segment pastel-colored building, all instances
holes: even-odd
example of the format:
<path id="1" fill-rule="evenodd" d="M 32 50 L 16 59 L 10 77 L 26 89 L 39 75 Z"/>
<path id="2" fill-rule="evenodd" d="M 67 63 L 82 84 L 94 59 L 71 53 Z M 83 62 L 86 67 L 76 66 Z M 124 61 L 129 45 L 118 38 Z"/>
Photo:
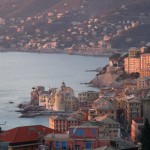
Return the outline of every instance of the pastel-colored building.
<path id="1" fill-rule="evenodd" d="M 42 106 L 46 108 L 46 104 L 48 103 L 48 98 L 51 96 L 49 94 L 45 93 L 41 94 L 39 96 L 39 106 Z"/>
<path id="2" fill-rule="evenodd" d="M 150 71 L 150 53 L 143 53 L 145 54 L 141 54 L 141 69 L 149 69 Z"/>
<path id="3" fill-rule="evenodd" d="M 144 121 L 142 117 L 137 117 L 133 119 L 132 118 L 131 131 L 131 138 L 132 142 L 136 143 L 139 142 L 140 142 L 141 136 L 141 131 L 144 126 Z"/>
<path id="4" fill-rule="evenodd" d="M 91 91 L 86 91 L 88 92 L 83 92 L 78 94 L 78 99 L 80 102 L 83 101 L 88 100 L 86 101 L 95 100 L 99 97 L 99 92 Z"/>
<path id="5" fill-rule="evenodd" d="M 120 124 L 116 121 L 106 115 L 102 116 L 99 116 L 94 119 L 94 121 L 98 122 L 98 123 L 102 124 L 100 127 L 100 132 L 108 131 L 107 132 L 109 133 L 110 137 L 111 138 L 116 137 L 120 137 L 121 135 L 120 128 Z"/>
<path id="6" fill-rule="evenodd" d="M 69 87 L 66 87 L 65 83 L 63 82 L 60 88 L 56 90 L 56 94 L 55 92 L 53 99 L 54 97 L 54 103 L 53 110 L 58 111 L 74 111 L 78 109 L 79 105 L 78 99 L 75 97 L 73 89 Z"/>
<path id="7" fill-rule="evenodd" d="M 146 77 L 150 77 L 150 53 L 143 53 L 143 52 L 141 49 L 140 51 L 137 49 L 132 49 L 130 50 L 129 51 L 129 55 L 128 57 L 124 59 L 124 68 L 125 72 L 129 74 L 137 72 L 141 74 L 140 75 L 142 78 L 143 76 Z"/>
<path id="8" fill-rule="evenodd" d="M 115 120 L 116 120 L 116 113 L 117 109 L 116 109 L 114 101 L 109 100 L 103 97 L 101 98 L 100 98 L 94 101 L 93 105 L 93 109 L 89 109 L 88 119 L 91 120 L 98 116 L 100 116 L 107 115 Z"/>
<path id="9" fill-rule="evenodd" d="M 150 77 L 141 77 L 137 79 L 137 89 L 141 89 L 150 87 Z"/>
<path id="10" fill-rule="evenodd" d="M 97 99 L 99 96 L 99 92 L 91 91 L 86 91 L 88 92 L 83 92 L 78 94 L 78 96 L 79 104 L 80 108 L 91 108 L 92 106 L 93 101 Z"/>
<path id="11" fill-rule="evenodd" d="M 144 53 L 146 54 L 141 54 L 141 65 L 140 76 L 150 77 L 150 53 Z"/>
<path id="12" fill-rule="evenodd" d="M 83 126 L 98 126 L 99 128 L 99 132 L 102 134 L 111 138 L 116 137 L 120 137 L 121 135 L 120 128 L 120 124 L 116 121 L 106 115 L 102 116 L 99 116 L 95 118 L 92 120 L 86 122 L 80 125 Z"/>
<path id="13" fill-rule="evenodd" d="M 63 133 L 67 131 L 68 131 L 69 127 L 72 126 L 77 126 L 81 124 L 81 120 L 75 119 L 77 118 L 62 116 L 58 116 L 58 115 L 56 116 L 50 116 L 49 119 L 49 127 L 54 130 L 61 132 L 59 133 Z"/>
<path id="14" fill-rule="evenodd" d="M 128 57 L 124 59 L 124 64 L 125 72 L 127 72 L 129 74 L 138 72 L 139 74 L 140 70 L 140 58 L 138 57 L 132 57 L 134 58 L 130 57 Z"/>
<path id="15" fill-rule="evenodd" d="M 126 99 L 126 117 L 128 124 L 129 129 L 131 124 L 132 119 L 137 117 L 141 117 L 141 102 L 133 95 L 129 95 L 131 96 L 127 96 Z"/>
<path id="16" fill-rule="evenodd" d="M 79 106 L 79 104 L 78 100 L 75 96 L 74 92 L 72 88 L 66 86 L 64 82 L 63 82 L 60 88 L 56 89 L 58 88 L 52 88 L 47 91 L 41 91 L 39 92 L 36 90 L 33 91 L 32 94 L 36 92 L 36 99 L 38 99 L 38 105 L 44 107 L 48 110 L 61 111 L 68 111 L 72 112 L 73 111 L 78 110 Z"/>
<path id="17" fill-rule="evenodd" d="M 52 150 L 58 149 L 61 150 L 66 149 L 75 150 L 94 149 L 99 147 L 102 146 L 110 145 L 110 140 L 109 138 L 104 136 L 102 137 L 99 136 L 99 128 L 95 126 L 73 126 L 69 128 L 69 133 L 59 134 L 49 134 L 44 138 L 45 142 L 45 146 L 46 145 Z"/>

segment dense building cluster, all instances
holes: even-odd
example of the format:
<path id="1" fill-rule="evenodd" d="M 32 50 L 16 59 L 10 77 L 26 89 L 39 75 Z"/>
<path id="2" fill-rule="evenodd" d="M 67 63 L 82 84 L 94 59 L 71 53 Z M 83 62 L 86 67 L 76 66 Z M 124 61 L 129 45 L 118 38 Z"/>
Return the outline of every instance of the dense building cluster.
<path id="1" fill-rule="evenodd" d="M 99 92 L 93 91 L 89 91 L 78 93 L 78 97 L 75 96 L 74 91 L 71 87 L 67 87 L 63 81 L 60 88 L 50 88 L 47 90 L 42 86 L 32 87 L 30 106 L 31 105 L 40 110 L 51 113 L 49 120 L 49 128 L 52 130 L 47 134 L 40 134 L 35 127 L 30 127 L 29 131 L 32 132 L 38 133 L 38 139 L 41 143 L 33 145 L 39 149 L 68 149 L 72 150 L 93 149 L 97 149 L 116 148 L 114 144 L 118 144 L 119 149 L 133 149 L 137 150 L 140 146 L 136 145 L 140 140 L 142 127 L 143 128 L 145 119 L 150 120 L 149 110 L 150 104 L 150 76 L 149 72 L 150 66 L 150 57 L 149 48 L 133 48 L 129 49 L 129 53 L 120 58 L 120 54 L 116 54 L 110 58 L 109 65 L 101 70 L 99 74 L 105 74 L 106 72 L 111 70 L 113 74 L 124 68 L 123 76 L 117 81 L 118 79 L 111 85 L 100 88 Z M 12 129 L 0 134 L 0 147 L 8 147 L 15 148 L 17 145 L 13 143 L 15 141 L 8 141 L 6 135 L 12 133 L 12 131 L 17 129 Z M 22 147 L 26 147 L 28 145 L 21 145 Z"/>

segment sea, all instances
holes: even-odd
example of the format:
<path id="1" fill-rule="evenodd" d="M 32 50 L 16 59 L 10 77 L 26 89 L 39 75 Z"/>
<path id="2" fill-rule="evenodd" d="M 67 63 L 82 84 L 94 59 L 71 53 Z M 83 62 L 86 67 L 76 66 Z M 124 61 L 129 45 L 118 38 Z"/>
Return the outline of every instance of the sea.
<path id="1" fill-rule="evenodd" d="M 86 83 L 92 80 L 96 76 L 97 72 L 87 71 L 88 70 L 95 70 L 96 68 L 103 67 L 108 64 L 109 59 L 106 57 L 78 56 L 80 55 L 55 54 L 45 53 L 37 53 L 15 52 L 1 52 L 0 55 L 0 126 L 2 130 L 6 130 L 20 126 L 39 125 L 49 126 L 48 122 L 49 116 L 40 116 L 32 118 L 20 118 L 21 113 L 16 112 L 18 104 L 26 102 L 29 102 L 31 98 L 30 94 L 33 87 L 40 86 L 44 86 L 46 90 L 54 87 L 59 88 L 62 82 L 65 82 L 66 86 L 72 87 L 77 97 L 80 92 L 91 90 L 97 91 L 100 89 L 93 88 L 86 84 L 80 84 L 82 83 Z"/>

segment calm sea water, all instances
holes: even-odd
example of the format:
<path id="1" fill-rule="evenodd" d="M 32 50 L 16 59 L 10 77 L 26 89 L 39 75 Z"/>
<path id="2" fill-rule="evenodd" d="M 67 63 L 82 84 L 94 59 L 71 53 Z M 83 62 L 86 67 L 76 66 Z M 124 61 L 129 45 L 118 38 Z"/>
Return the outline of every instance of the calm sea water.
<path id="1" fill-rule="evenodd" d="M 19 118 L 20 113 L 16 112 L 18 104 L 25 101 L 30 101 L 30 97 L 31 87 L 39 85 L 45 86 L 46 90 L 50 87 L 60 87 L 63 80 L 66 84 L 66 86 L 70 86 L 74 89 L 76 96 L 80 92 L 90 90 L 97 90 L 80 83 L 88 82 L 96 76 L 96 72 L 87 72 L 84 70 L 92 70 L 101 67 L 105 66 L 108 62 L 108 58 L 104 57 L 92 57 L 71 55 L 57 54 L 44 54 L 32 53 L 10 52 L 0 53 L 0 124 L 3 124 L 6 120 L 6 125 L 0 125 L 4 130 L 12 128 L 19 126 L 30 125 L 42 124 L 43 125 L 48 126 L 48 116 L 43 116 L 32 118 Z M 11 101 L 15 103 L 12 104 L 8 103 Z"/>

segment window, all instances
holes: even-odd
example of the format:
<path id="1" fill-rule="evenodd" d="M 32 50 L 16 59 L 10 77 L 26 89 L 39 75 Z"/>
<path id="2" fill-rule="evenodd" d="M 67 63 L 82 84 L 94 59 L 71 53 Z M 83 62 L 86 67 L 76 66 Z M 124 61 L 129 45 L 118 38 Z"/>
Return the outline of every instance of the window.
<path id="1" fill-rule="evenodd" d="M 92 129 L 92 134 L 95 135 L 96 135 L 97 131 L 96 133 L 96 129 Z"/>
<path id="2" fill-rule="evenodd" d="M 92 145 L 90 141 L 86 142 L 86 149 L 89 149 L 87 150 L 91 149 Z"/>
<path id="3" fill-rule="evenodd" d="M 75 135 L 78 136 L 84 136 L 84 130 L 82 129 L 76 129 Z"/>
<path id="4" fill-rule="evenodd" d="M 67 146 L 66 141 L 62 141 L 62 150 L 66 150 L 67 148 Z"/>
<path id="5" fill-rule="evenodd" d="M 59 141 L 56 141 L 55 143 L 55 147 L 58 148 L 59 148 Z"/>

